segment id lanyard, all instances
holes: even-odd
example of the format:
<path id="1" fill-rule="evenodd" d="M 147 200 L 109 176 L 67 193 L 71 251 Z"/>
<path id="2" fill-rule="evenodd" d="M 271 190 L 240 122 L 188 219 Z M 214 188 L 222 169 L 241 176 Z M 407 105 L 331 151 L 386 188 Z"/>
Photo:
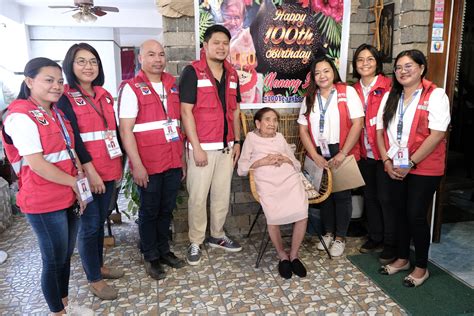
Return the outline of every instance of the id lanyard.
<path id="1" fill-rule="evenodd" d="M 72 150 L 72 142 L 68 131 L 62 118 L 55 105 L 52 107 L 58 118 L 60 124 L 61 130 L 66 146 L 69 155 L 74 165 L 77 170 L 79 169 L 76 160 L 75 156 Z"/>
<path id="2" fill-rule="evenodd" d="M 83 96 L 86 100 L 93 108 L 102 119 L 104 124 L 104 126 L 108 132 L 109 128 L 108 123 L 105 117 L 103 108 L 101 102 L 99 102 L 101 110 L 100 112 L 97 107 L 95 105 L 93 101 L 87 96 L 83 95 Z"/>
<path id="3" fill-rule="evenodd" d="M 323 106 L 320 92 L 318 91 L 317 95 L 320 112 L 319 128 L 319 132 L 320 136 L 323 135 L 325 122 L 325 115 L 328 108 L 330 104 L 332 98 L 335 91 L 335 89 L 332 89 L 328 98 L 325 104 L 323 108 Z"/>
<path id="4" fill-rule="evenodd" d="M 399 107 L 398 105 L 399 113 L 399 120 L 397 126 L 397 142 L 400 147 L 403 131 L 403 118 L 406 111 L 411 104 L 414 100 L 419 91 L 420 90 L 416 90 L 414 94 L 412 96 L 409 102 L 405 108 L 404 109 L 403 103 L 404 105 L 404 92 L 402 92 L 399 101 Z"/>

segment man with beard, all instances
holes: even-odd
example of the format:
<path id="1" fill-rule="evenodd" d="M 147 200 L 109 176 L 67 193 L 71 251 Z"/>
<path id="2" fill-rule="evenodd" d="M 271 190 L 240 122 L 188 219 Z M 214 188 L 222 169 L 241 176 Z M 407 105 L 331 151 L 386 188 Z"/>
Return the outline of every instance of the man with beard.
<path id="1" fill-rule="evenodd" d="M 165 53 L 162 45 L 154 40 L 147 40 L 141 46 L 138 58 L 141 65 L 141 70 L 136 77 L 122 83 L 122 87 L 119 97 L 119 107 L 120 133 L 124 147 L 129 159 L 134 182 L 138 185 L 140 193 L 139 228 L 141 250 L 144 257 L 146 271 L 153 279 L 162 279 L 166 276 L 162 264 L 175 268 L 182 268 L 186 263 L 174 255 L 170 250 L 168 233 L 173 210 L 176 205 L 176 199 L 180 184 L 185 175 L 183 160 L 183 138 L 180 128 L 180 106 L 178 90 L 173 76 L 165 72 L 166 60 Z"/>

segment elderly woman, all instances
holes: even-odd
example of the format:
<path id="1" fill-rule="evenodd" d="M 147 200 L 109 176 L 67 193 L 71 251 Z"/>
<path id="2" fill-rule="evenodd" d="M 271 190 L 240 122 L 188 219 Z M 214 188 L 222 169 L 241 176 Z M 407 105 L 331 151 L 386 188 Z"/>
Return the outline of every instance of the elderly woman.
<path id="1" fill-rule="evenodd" d="M 400 53 L 395 60 L 393 86 L 389 94 L 386 94 L 382 100 L 377 117 L 377 142 L 385 170 L 389 177 L 386 181 L 390 192 L 391 199 L 387 201 L 385 207 L 391 207 L 395 209 L 398 237 L 397 253 L 395 261 L 382 267 L 379 271 L 381 274 L 390 275 L 410 269 L 409 255 L 410 251 L 410 240 L 413 239 L 415 250 L 415 269 L 404 278 L 403 285 L 407 287 L 416 287 L 421 285 L 430 277 L 427 268 L 430 240 L 430 232 L 427 220 L 427 211 L 445 170 L 446 141 L 445 136 L 450 120 L 450 112 L 449 101 L 445 91 L 424 78 L 427 72 L 427 60 L 420 50 L 408 50 Z"/>
<path id="2" fill-rule="evenodd" d="M 279 115 L 275 110 L 266 107 L 259 110 L 254 116 L 256 130 L 247 134 L 239 162 L 237 171 L 240 176 L 248 175 L 249 170 L 254 170 L 256 188 L 260 198 L 260 202 L 266 217 L 270 238 L 277 251 L 280 260 L 278 269 L 281 276 L 287 279 L 291 278 L 293 273 L 301 277 L 305 277 L 307 272 L 303 264 L 298 258 L 298 252 L 305 234 L 308 214 L 308 205 L 306 193 L 299 174 L 301 166 L 282 134 L 277 132 Z M 294 223 L 291 248 L 289 254 L 285 251 L 282 240 L 279 225 Z"/>

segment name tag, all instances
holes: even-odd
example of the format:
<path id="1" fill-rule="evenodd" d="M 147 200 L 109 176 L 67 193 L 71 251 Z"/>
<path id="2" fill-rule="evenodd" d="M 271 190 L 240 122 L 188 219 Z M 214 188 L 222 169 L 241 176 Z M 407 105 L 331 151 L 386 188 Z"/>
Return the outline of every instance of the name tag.
<path id="1" fill-rule="evenodd" d="M 324 138 L 319 138 L 318 141 L 320 149 L 322 154 L 325 158 L 329 158 L 331 156 L 330 151 L 328 145 L 328 141 Z"/>
<path id="2" fill-rule="evenodd" d="M 110 158 L 113 159 L 122 156 L 122 152 L 119 145 L 118 140 L 115 134 L 111 131 L 108 131 L 104 132 L 104 139 L 107 150 Z"/>
<path id="3" fill-rule="evenodd" d="M 176 121 L 171 121 L 165 122 L 163 127 L 165 135 L 167 142 L 172 142 L 179 141 L 179 135 L 177 131 L 177 126 Z"/>
<path id="4" fill-rule="evenodd" d="M 229 88 L 232 89 L 236 89 L 237 87 L 237 82 L 229 82 Z"/>
<path id="5" fill-rule="evenodd" d="M 402 148 L 398 148 L 398 149 L 394 157 L 393 158 L 393 163 L 394 167 L 399 168 L 408 168 L 409 166 L 409 154 L 407 146 Z"/>
<path id="6" fill-rule="evenodd" d="M 212 87 L 212 84 L 210 80 L 208 79 L 200 79 L 202 80 L 198 80 L 197 85 L 198 89 L 200 87 Z"/>
<path id="7" fill-rule="evenodd" d="M 417 108 L 421 110 L 427 110 L 427 107 L 429 106 L 425 105 L 418 105 L 418 107 Z"/>
<path id="8" fill-rule="evenodd" d="M 86 177 L 82 177 L 84 178 L 78 178 L 76 183 L 77 183 L 78 188 L 80 195 L 81 201 L 82 201 L 86 203 L 92 202 L 93 200 L 92 192 L 91 192 L 89 183 Z"/>

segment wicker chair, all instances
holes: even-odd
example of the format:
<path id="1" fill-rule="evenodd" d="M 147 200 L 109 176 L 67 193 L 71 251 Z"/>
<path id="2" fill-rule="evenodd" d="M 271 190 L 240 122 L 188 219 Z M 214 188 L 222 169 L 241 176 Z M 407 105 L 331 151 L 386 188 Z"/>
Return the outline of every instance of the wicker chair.
<path id="1" fill-rule="evenodd" d="M 305 154 L 304 148 L 299 137 L 299 130 L 297 122 L 298 114 L 289 113 L 291 114 L 280 114 L 278 130 L 285 138 L 288 143 L 296 145 L 295 155 L 303 165 Z M 328 198 L 332 191 L 332 175 L 330 169 L 326 168 L 323 173 L 321 184 L 318 197 L 308 200 L 308 204 L 317 204 L 321 203 Z M 241 111 L 241 115 L 242 129 L 245 135 L 255 128 L 254 123 L 254 117 L 252 112 L 245 112 Z M 257 258 L 256 265 L 257 269 L 269 243 L 270 239 L 267 233 L 267 226 L 265 225 L 264 233 Z M 249 182 L 252 195 L 255 200 L 259 203 L 259 197 L 256 188 L 253 171 L 249 170 Z M 261 204 L 247 235 L 249 237 L 259 217 L 263 212 Z M 320 233 L 318 232 L 318 237 L 330 259 L 331 258 L 329 251 Z M 314 229 L 314 224 L 309 220 L 310 224 Z"/>

